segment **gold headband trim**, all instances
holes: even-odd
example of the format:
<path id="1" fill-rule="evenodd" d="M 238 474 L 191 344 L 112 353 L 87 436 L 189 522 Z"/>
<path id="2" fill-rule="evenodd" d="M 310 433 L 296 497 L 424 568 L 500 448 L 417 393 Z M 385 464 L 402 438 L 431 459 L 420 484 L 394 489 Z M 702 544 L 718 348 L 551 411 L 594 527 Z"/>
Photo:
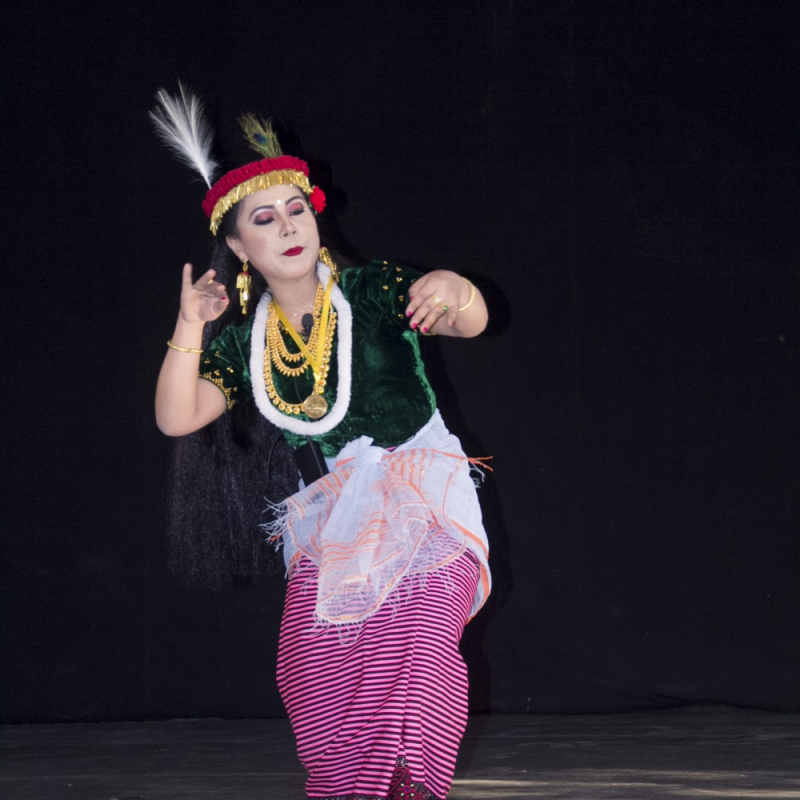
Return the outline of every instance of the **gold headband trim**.
<path id="1" fill-rule="evenodd" d="M 212 212 L 210 228 L 212 233 L 216 235 L 222 217 L 237 203 L 246 197 L 258 191 L 271 188 L 278 185 L 293 185 L 298 187 L 307 195 L 311 194 L 312 188 L 306 175 L 299 171 L 289 169 L 273 171 L 255 176 L 239 184 L 218 200 Z"/>

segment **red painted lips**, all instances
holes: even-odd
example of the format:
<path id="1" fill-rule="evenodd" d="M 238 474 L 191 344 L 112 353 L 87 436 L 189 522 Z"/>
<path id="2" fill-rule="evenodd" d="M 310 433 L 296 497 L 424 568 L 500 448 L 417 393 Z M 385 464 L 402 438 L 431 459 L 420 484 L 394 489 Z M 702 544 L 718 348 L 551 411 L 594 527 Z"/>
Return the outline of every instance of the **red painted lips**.
<path id="1" fill-rule="evenodd" d="M 302 252 L 304 248 L 300 247 L 293 247 L 284 252 L 283 255 L 288 256 L 297 256 Z"/>

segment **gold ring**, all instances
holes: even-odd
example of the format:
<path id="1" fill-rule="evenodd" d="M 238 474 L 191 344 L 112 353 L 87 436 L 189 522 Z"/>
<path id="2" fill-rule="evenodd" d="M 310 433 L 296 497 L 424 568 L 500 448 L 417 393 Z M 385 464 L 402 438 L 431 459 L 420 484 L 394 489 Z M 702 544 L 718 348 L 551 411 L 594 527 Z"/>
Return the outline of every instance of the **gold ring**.
<path id="1" fill-rule="evenodd" d="M 431 295 L 430 297 L 434 302 L 437 305 L 442 303 L 442 299 L 437 295 Z"/>

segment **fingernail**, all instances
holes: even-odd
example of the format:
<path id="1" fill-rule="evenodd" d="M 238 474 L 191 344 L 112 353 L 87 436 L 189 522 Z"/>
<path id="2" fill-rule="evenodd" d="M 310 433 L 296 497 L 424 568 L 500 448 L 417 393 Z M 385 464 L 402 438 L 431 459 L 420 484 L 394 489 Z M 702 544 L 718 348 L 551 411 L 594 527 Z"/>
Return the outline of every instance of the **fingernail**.
<path id="1" fill-rule="evenodd" d="M 427 333 L 428 329 L 427 327 L 423 327 L 422 330 L 423 333 Z"/>
<path id="2" fill-rule="evenodd" d="M 416 322 L 412 322 L 410 326 L 412 330 L 416 328 L 417 324 Z"/>
<path id="3" fill-rule="evenodd" d="M 406 311 L 406 316 L 411 316 L 413 312 L 410 309 Z"/>
<path id="4" fill-rule="evenodd" d="M 455 324 L 455 321 L 451 320 L 450 322 L 449 320 L 449 324 L 452 328 Z"/>

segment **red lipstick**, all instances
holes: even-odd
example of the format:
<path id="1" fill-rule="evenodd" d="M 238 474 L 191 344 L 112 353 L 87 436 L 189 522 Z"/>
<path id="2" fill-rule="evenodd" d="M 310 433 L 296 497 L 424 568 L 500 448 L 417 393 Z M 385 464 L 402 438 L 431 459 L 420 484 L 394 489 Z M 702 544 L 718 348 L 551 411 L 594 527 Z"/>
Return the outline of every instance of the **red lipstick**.
<path id="1" fill-rule="evenodd" d="M 302 252 L 304 248 L 300 247 L 294 247 L 285 251 L 282 255 L 289 256 L 297 256 Z"/>

